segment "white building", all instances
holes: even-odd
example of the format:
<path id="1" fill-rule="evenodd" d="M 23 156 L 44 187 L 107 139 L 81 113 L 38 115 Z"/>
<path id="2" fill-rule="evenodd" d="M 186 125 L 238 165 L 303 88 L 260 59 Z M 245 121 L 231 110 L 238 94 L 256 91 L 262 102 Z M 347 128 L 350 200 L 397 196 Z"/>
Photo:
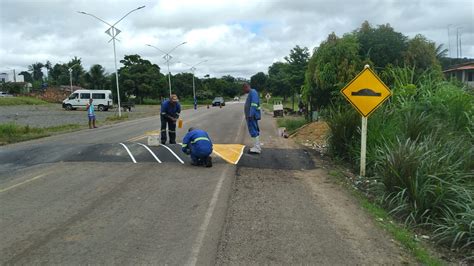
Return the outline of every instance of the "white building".
<path id="1" fill-rule="evenodd" d="M 1 72 L 0 75 L 0 82 L 24 82 L 24 76 L 22 75 L 16 74 L 16 78 L 13 74 L 13 71 L 8 71 L 10 72 Z"/>

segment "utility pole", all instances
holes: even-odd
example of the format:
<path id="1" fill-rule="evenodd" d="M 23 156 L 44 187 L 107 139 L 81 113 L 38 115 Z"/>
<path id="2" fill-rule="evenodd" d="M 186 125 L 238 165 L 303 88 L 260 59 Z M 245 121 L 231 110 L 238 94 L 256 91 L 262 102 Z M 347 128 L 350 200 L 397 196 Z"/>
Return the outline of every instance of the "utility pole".
<path id="1" fill-rule="evenodd" d="M 459 28 L 460 27 L 456 28 L 456 51 L 457 53 L 456 58 L 459 58 Z"/>
<path id="2" fill-rule="evenodd" d="M 13 71 L 14 81 L 16 84 L 16 72 L 14 68 Z"/>
<path id="3" fill-rule="evenodd" d="M 451 44 L 450 46 L 451 42 L 450 33 L 450 28 L 452 24 L 448 24 L 447 31 L 448 29 L 448 56 L 451 57 Z"/>

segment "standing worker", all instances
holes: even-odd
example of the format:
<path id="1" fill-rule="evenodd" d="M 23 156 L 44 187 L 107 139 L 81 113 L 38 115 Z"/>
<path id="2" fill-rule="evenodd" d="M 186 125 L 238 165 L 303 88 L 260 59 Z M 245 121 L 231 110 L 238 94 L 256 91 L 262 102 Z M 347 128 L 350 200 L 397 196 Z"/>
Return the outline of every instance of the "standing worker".
<path id="1" fill-rule="evenodd" d="M 167 130 L 169 137 L 169 144 L 176 144 L 176 123 L 179 117 L 181 111 L 181 107 L 178 101 L 178 95 L 172 94 L 169 99 L 163 102 L 161 106 L 161 143 L 166 145 L 167 137 Z M 167 129 L 168 126 L 168 131 Z"/>
<path id="2" fill-rule="evenodd" d="M 261 146 L 259 138 L 260 136 L 260 130 L 257 121 L 261 119 L 261 112 L 260 101 L 258 92 L 254 89 L 252 89 L 248 83 L 244 83 L 243 88 L 244 93 L 248 93 L 248 95 L 245 104 L 244 110 L 248 128 L 250 135 L 254 141 L 254 146 L 250 149 L 250 153 L 261 154 Z"/>
<path id="3" fill-rule="evenodd" d="M 98 128 L 96 126 L 96 120 L 94 108 L 93 101 L 92 97 L 90 100 L 89 98 L 89 103 L 87 104 L 86 109 L 88 113 L 88 121 L 89 127 L 90 129 L 94 128 Z"/>
<path id="4" fill-rule="evenodd" d="M 190 128 L 187 133 L 183 140 L 182 149 L 183 152 L 190 155 L 192 160 L 192 165 L 197 166 L 201 166 L 203 165 L 207 167 L 212 167 L 212 158 L 209 156 L 212 154 L 213 148 L 212 142 L 207 132 L 203 130 L 192 128 Z"/>

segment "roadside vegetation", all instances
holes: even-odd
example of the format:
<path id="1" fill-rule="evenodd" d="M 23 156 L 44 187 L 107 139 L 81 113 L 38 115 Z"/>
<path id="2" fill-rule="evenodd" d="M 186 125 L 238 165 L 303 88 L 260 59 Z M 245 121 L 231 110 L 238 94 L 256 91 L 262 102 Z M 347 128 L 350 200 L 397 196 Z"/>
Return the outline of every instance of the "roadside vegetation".
<path id="1" fill-rule="evenodd" d="M 416 76 L 413 68 L 393 68 L 387 74 L 395 81 L 391 85 L 394 95 L 391 100 L 369 118 L 367 156 L 368 176 L 362 188 L 367 191 L 396 218 L 408 225 L 431 230 L 431 236 L 438 244 L 461 251 L 472 251 L 474 244 L 474 97 L 471 90 L 458 84 L 445 81 L 434 71 L 426 71 L 416 80 L 405 78 Z M 330 128 L 329 145 L 331 154 L 350 163 L 356 171 L 360 154 L 360 117 L 351 107 L 332 107 L 326 118 Z"/>
<path id="2" fill-rule="evenodd" d="M 4 106 L 23 105 L 43 105 L 48 104 L 48 103 L 40 99 L 39 99 L 32 97 L 27 97 L 23 96 L 21 97 L 4 97 L 0 98 L 0 106 Z"/>
<path id="3" fill-rule="evenodd" d="M 306 58 L 305 48 L 297 46 L 283 62 L 277 62 L 268 67 L 268 74 L 258 73 L 251 78 L 264 91 L 290 99 L 298 93 L 309 111 L 317 110 L 329 128 L 328 151 L 334 161 L 349 165 L 354 173 L 358 173 L 360 154 L 360 133 L 361 117 L 341 95 L 340 90 L 368 64 L 393 91 L 393 96 L 368 118 L 367 176 L 356 180 L 354 185 L 366 195 L 369 203 L 387 212 L 390 217 L 403 224 L 410 230 L 422 232 L 448 256 L 464 261 L 474 261 L 474 89 L 445 78 L 442 72 L 442 66 L 449 67 L 449 62 L 458 62 L 445 57 L 447 50 L 419 34 L 411 38 L 393 29 L 389 24 L 374 26 L 365 21 L 361 27 L 340 37 L 332 33 L 314 49 L 312 55 Z M 397 239 L 407 246 L 422 263 L 437 264 L 436 260 L 430 261 L 428 253 L 419 255 L 416 248 L 410 248 L 414 236 L 386 228 Z M 294 128 L 300 126 L 299 122 L 281 118 L 278 125 Z M 302 84 L 297 82 L 302 76 L 298 68 L 304 70 Z M 277 88 L 284 88 L 289 94 L 280 93 Z M 272 108 L 264 104 L 264 108 Z"/>
<path id="4" fill-rule="evenodd" d="M 383 25 L 375 29 L 366 23 L 359 29 L 341 38 L 331 34 L 310 59 L 303 95 L 315 97 L 315 103 L 323 112 L 330 129 L 329 142 L 329 151 L 332 156 L 349 163 L 357 173 L 360 156 L 360 116 L 340 95 L 339 90 L 362 69 L 364 64 L 369 64 L 393 91 L 393 97 L 368 119 L 367 178 L 358 181 L 359 188 L 368 193 L 373 200 L 388 211 L 394 218 L 415 229 L 425 230 L 431 239 L 440 246 L 455 251 L 466 259 L 473 259 L 474 234 L 474 96 L 472 88 L 444 78 L 438 59 L 441 55 L 437 46 L 419 34 L 411 40 Z M 383 48 L 383 36 L 398 45 L 386 44 L 386 56 L 394 56 L 390 60 L 373 50 L 369 56 L 363 50 L 368 44 L 379 43 Z M 328 67 L 328 61 L 334 63 L 334 68 Z"/>
<path id="5" fill-rule="evenodd" d="M 285 127 L 289 135 L 293 133 L 298 129 L 307 124 L 307 122 L 305 118 L 301 117 L 285 117 L 283 118 L 279 118 L 277 119 L 277 123 L 278 127 Z"/>
<path id="6" fill-rule="evenodd" d="M 52 135 L 52 134 L 62 132 L 60 133 L 73 131 L 82 127 L 76 124 L 71 124 L 52 127 L 41 128 L 37 128 L 28 126 L 23 126 L 12 123 L 8 123 L 6 124 L 0 124 L 0 145 L 4 145 L 28 140 L 40 138 Z"/>

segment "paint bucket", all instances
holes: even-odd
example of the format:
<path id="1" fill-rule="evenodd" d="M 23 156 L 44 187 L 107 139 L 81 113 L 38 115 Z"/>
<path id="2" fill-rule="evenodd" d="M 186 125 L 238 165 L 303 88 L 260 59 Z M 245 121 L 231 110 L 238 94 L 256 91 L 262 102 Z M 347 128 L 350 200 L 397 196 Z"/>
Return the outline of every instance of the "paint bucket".
<path id="1" fill-rule="evenodd" d="M 183 121 L 184 120 L 180 119 L 178 121 L 178 127 L 180 130 L 183 126 Z"/>

